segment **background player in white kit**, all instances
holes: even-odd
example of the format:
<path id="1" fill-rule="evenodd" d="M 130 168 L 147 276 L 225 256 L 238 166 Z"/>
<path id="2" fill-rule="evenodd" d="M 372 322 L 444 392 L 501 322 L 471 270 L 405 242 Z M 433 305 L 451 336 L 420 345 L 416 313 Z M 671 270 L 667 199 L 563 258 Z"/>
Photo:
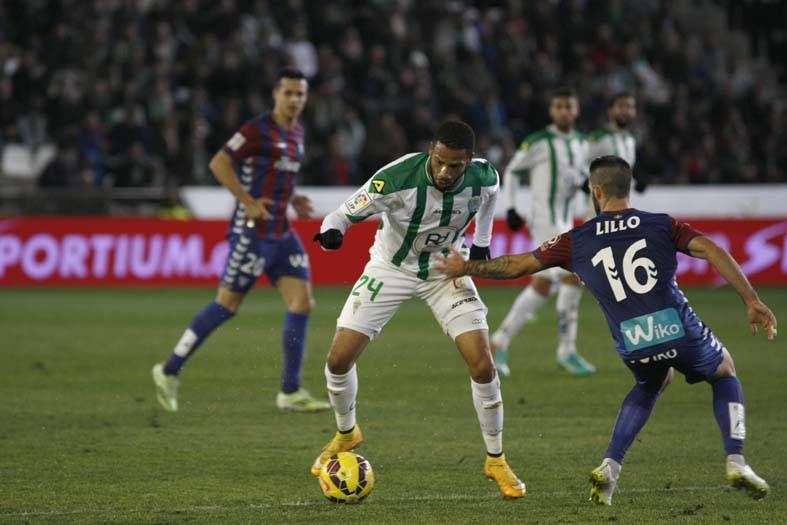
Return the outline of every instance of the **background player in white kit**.
<path id="1" fill-rule="evenodd" d="M 570 89 L 562 88 L 552 92 L 549 111 L 553 124 L 527 137 L 505 169 L 503 189 L 509 227 L 516 231 L 526 223 L 517 210 L 517 192 L 520 176 L 525 172 L 529 172 L 532 202 L 529 227 L 533 242 L 538 245 L 573 227 L 574 215 L 574 198 L 578 188 L 584 183 L 587 154 L 587 145 L 582 135 L 573 128 L 579 112 L 577 95 Z M 508 351 L 511 340 L 556 289 L 558 294 L 556 304 L 559 326 L 557 357 L 558 365 L 574 375 L 583 376 L 592 374 L 597 369 L 577 353 L 576 345 L 578 310 L 581 293 L 581 285 L 572 274 L 560 268 L 552 268 L 534 276 L 532 282 L 520 293 L 498 329 L 492 334 L 491 343 L 498 370 L 502 376 L 509 376 Z"/>
<path id="2" fill-rule="evenodd" d="M 587 162 L 591 162 L 595 159 L 603 156 L 614 155 L 624 159 L 633 170 L 636 160 L 636 140 L 631 131 L 631 127 L 637 116 L 636 98 L 631 92 L 621 91 L 612 96 L 607 114 L 608 120 L 605 125 L 593 131 L 587 135 L 588 151 Z M 587 213 L 585 218 L 589 219 L 595 216 L 595 212 L 588 185 L 583 188 L 588 194 Z M 644 192 L 647 185 L 643 177 L 635 177 L 635 190 L 640 193 Z"/>
<path id="3" fill-rule="evenodd" d="M 469 370 L 472 396 L 487 450 L 484 473 L 496 482 L 505 498 L 519 498 L 525 495 L 525 486 L 507 465 L 502 446 L 503 410 L 499 381 L 488 344 L 487 310 L 470 278 L 448 279 L 431 269 L 433 262 L 449 253 L 448 247 L 462 247 L 466 230 L 471 220 L 476 219 L 476 232 L 470 254 L 471 259 L 488 259 L 493 217 L 500 179 L 494 167 L 485 160 L 472 158 L 475 141 L 473 130 L 463 122 L 447 121 L 438 128 L 428 153 L 408 154 L 383 167 L 363 186 L 325 219 L 316 238 L 326 250 L 339 249 L 348 226 L 376 214 L 382 214 L 382 227 L 377 230 L 369 261 L 349 296 L 337 321 L 337 330 L 327 358 L 325 376 L 338 431 L 312 465 L 311 473 L 318 476 L 323 463 L 334 453 L 350 450 L 361 444 L 363 437 L 356 423 L 355 403 L 358 385 L 355 363 L 370 341 L 378 335 L 403 302 L 416 296 L 428 304 L 445 333 L 453 339 Z"/>

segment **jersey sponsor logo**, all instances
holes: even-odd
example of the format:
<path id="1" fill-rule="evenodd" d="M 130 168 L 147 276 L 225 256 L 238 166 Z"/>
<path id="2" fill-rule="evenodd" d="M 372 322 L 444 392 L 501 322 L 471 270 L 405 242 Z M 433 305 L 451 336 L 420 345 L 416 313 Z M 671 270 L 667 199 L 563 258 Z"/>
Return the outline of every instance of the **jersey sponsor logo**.
<path id="1" fill-rule="evenodd" d="M 475 302 L 479 300 L 477 297 L 473 296 L 469 297 L 467 297 L 455 302 L 451 304 L 451 310 L 452 310 L 458 307 L 463 304 Z"/>
<path id="2" fill-rule="evenodd" d="M 382 192 L 383 189 L 385 184 L 385 181 L 381 180 L 374 180 L 373 179 L 372 184 L 377 192 Z"/>
<path id="3" fill-rule="evenodd" d="M 641 221 L 639 217 L 635 215 L 630 216 L 624 220 L 620 215 L 615 215 L 612 220 L 599 220 L 596 224 L 596 235 L 601 235 L 635 229 L 639 226 Z"/>
<path id="4" fill-rule="evenodd" d="M 244 136 L 240 132 L 236 132 L 227 142 L 227 147 L 231 149 L 232 151 L 236 151 L 245 144 L 246 140 Z"/>
<path id="5" fill-rule="evenodd" d="M 463 211 L 454 209 L 449 212 L 453 215 L 458 215 L 462 213 L 462 212 Z M 442 215 L 442 214 L 444 210 L 441 208 L 433 211 L 432 214 L 434 215 L 438 214 Z"/>
<path id="6" fill-rule="evenodd" d="M 301 166 L 300 162 L 294 161 L 286 157 L 284 157 L 275 162 L 274 167 L 278 170 L 283 171 L 294 172 L 298 172 Z"/>
<path id="7" fill-rule="evenodd" d="M 468 207 L 471 213 L 475 213 L 480 209 L 481 201 L 481 197 L 479 196 L 474 196 L 469 199 L 468 203 Z"/>
<path id="8" fill-rule="evenodd" d="M 350 215 L 355 215 L 368 207 L 371 203 L 371 198 L 368 192 L 363 188 L 358 191 L 346 201 L 345 206 Z"/>
<path id="9" fill-rule="evenodd" d="M 677 311 L 673 308 L 667 308 L 662 310 L 634 318 L 621 322 L 620 329 L 627 351 L 633 351 L 649 347 L 683 337 L 685 333 L 684 328 Z"/>
<path id="10" fill-rule="evenodd" d="M 417 235 L 413 243 L 413 248 L 416 253 L 424 251 L 437 251 L 450 245 L 452 242 L 457 230 L 453 227 L 441 227 L 423 232 Z"/>

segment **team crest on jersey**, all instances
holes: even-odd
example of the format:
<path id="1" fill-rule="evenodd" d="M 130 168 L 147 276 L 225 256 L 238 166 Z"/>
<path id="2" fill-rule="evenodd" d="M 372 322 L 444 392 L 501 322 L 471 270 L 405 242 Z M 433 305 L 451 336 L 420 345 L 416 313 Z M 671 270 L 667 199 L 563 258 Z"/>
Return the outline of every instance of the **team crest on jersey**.
<path id="1" fill-rule="evenodd" d="M 373 179 L 372 184 L 377 192 L 382 192 L 383 189 L 385 184 L 385 181 L 381 180 L 374 180 Z"/>
<path id="2" fill-rule="evenodd" d="M 481 197 L 479 196 L 474 196 L 469 199 L 468 204 L 469 209 L 471 213 L 475 213 L 480 209 L 481 201 Z"/>
<path id="3" fill-rule="evenodd" d="M 413 241 L 413 250 L 417 253 L 424 251 L 431 252 L 440 250 L 446 247 L 452 243 L 458 229 L 450 227 L 440 227 L 419 233 Z"/>
<path id="4" fill-rule="evenodd" d="M 540 249 L 540 251 L 545 251 L 557 244 L 561 238 L 561 235 L 558 235 L 541 244 Z"/>
<path id="5" fill-rule="evenodd" d="M 367 207 L 371 204 L 371 198 L 368 192 L 362 188 L 353 195 L 345 204 L 347 210 L 351 215 L 355 215 Z"/>

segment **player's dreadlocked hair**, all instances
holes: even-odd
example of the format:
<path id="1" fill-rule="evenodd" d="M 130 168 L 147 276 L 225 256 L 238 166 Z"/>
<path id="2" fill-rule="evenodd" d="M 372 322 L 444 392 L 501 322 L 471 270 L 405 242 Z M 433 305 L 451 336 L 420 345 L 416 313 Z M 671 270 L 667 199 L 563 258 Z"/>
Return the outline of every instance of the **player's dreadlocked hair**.
<path id="1" fill-rule="evenodd" d="M 449 120 L 443 122 L 437 129 L 434 138 L 434 143 L 440 142 L 446 146 L 453 149 L 464 149 L 470 152 L 474 152 L 475 142 L 475 137 L 473 129 L 467 124 L 461 121 L 455 120 Z"/>
<path id="2" fill-rule="evenodd" d="M 601 186 L 605 194 L 611 197 L 621 198 L 629 196 L 632 176 L 631 168 L 625 160 L 615 155 L 608 155 L 595 158 L 589 166 L 591 183 Z"/>

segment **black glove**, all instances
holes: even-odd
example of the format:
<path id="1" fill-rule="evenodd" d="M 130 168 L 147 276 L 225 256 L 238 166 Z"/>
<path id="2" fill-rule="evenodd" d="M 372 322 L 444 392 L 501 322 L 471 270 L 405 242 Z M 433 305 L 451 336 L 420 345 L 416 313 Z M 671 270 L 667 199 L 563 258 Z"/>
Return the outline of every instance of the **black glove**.
<path id="1" fill-rule="evenodd" d="M 643 178 L 640 175 L 639 177 L 635 177 L 635 184 L 634 188 L 637 193 L 643 193 L 646 189 L 648 185 L 647 181 Z"/>
<path id="2" fill-rule="evenodd" d="M 516 231 L 520 229 L 525 225 L 525 221 L 517 212 L 514 208 L 508 208 L 506 216 L 506 222 L 508 226 L 511 230 Z"/>
<path id="3" fill-rule="evenodd" d="M 587 195 L 591 194 L 590 193 L 589 181 L 589 177 L 584 180 L 584 181 L 581 187 L 581 190 Z"/>
<path id="4" fill-rule="evenodd" d="M 313 241 L 319 242 L 322 247 L 328 250 L 336 250 L 341 247 L 343 240 L 343 233 L 337 229 L 330 229 L 322 233 L 318 233 L 314 236 Z"/>
<path id="5" fill-rule="evenodd" d="M 471 260 L 479 260 L 483 261 L 490 260 L 491 258 L 489 247 L 483 247 L 477 246 L 473 244 L 470 249 L 469 258 Z"/>

